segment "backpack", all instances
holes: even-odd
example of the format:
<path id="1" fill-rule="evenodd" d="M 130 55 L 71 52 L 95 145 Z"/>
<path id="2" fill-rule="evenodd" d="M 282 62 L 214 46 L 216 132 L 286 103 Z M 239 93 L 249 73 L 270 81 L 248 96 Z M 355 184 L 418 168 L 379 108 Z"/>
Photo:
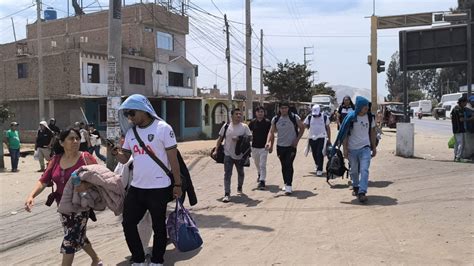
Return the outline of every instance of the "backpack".
<path id="1" fill-rule="evenodd" d="M 290 119 L 294 126 L 297 137 L 299 132 L 298 125 L 296 119 L 296 115 L 292 112 L 288 112 L 290 113 L 288 115 Z M 279 120 L 281 116 L 279 113 L 278 115 L 274 117 L 275 121 L 274 119 L 275 127 L 276 125 Z"/>
<path id="2" fill-rule="evenodd" d="M 212 148 L 210 156 L 212 159 L 216 161 L 216 163 L 224 163 L 224 155 L 225 157 L 224 150 L 224 145 L 221 143 L 217 150 L 216 156 L 214 158 L 212 155 L 214 152 L 215 151 L 215 147 Z M 224 133 L 222 137 L 223 141 L 225 141 L 226 133 L 229 126 L 229 125 L 227 122 L 224 127 Z"/>
<path id="3" fill-rule="evenodd" d="M 334 155 L 330 157 L 326 166 L 327 176 L 327 181 L 335 176 L 344 176 L 345 172 L 349 169 L 346 168 L 343 155 L 341 151 L 338 147 L 333 146 L 333 149 L 335 149 L 335 151 Z"/>

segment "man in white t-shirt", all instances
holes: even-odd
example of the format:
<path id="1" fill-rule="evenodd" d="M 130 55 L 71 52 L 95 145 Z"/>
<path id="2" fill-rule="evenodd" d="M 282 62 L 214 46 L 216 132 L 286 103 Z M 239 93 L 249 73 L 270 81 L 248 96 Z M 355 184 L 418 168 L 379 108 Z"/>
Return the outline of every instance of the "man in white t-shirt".
<path id="1" fill-rule="evenodd" d="M 316 166 L 316 176 L 322 176 L 323 172 L 323 168 L 324 160 L 323 150 L 326 146 L 328 141 L 330 142 L 330 136 L 331 136 L 329 124 L 330 124 L 330 119 L 326 115 L 322 113 L 319 105 L 315 104 L 312 108 L 311 114 L 306 117 L 304 121 L 305 126 L 309 129 L 309 134 L 308 136 L 313 158 Z"/>
<path id="2" fill-rule="evenodd" d="M 238 175 L 238 181 L 237 192 L 241 194 L 244 181 L 244 162 L 242 162 L 243 154 L 236 155 L 236 145 L 240 136 L 253 136 L 248 126 L 242 122 L 242 111 L 238 108 L 231 111 L 231 123 L 222 127 L 219 133 L 219 137 L 216 144 L 215 152 L 224 140 L 224 184 L 225 194 L 222 201 L 226 203 L 230 201 L 231 185 L 231 179 L 233 166 L 235 165 Z M 214 157 L 217 154 L 213 154 Z"/>
<path id="3" fill-rule="evenodd" d="M 148 210 L 151 214 L 154 234 L 152 256 L 150 265 L 162 265 L 164 261 L 164 254 L 166 250 L 167 239 L 166 224 L 166 212 L 167 204 L 172 198 L 181 196 L 181 184 L 180 170 L 177 155 L 177 143 L 172 127 L 159 118 L 148 100 L 142 95 L 135 94 L 131 96 L 118 108 L 136 127 L 137 133 L 147 149 L 155 155 L 173 173 L 174 185 L 169 175 L 165 172 L 140 145 L 132 129 L 126 131 L 125 140 L 121 148 L 114 150 L 112 154 L 117 156 L 118 161 L 125 164 L 132 155 L 134 162 L 133 179 L 128 190 L 124 203 L 123 218 L 122 223 L 126 241 L 132 256 L 133 263 L 139 265 L 145 262 L 145 255 L 137 228 L 138 224 Z"/>
<path id="4" fill-rule="evenodd" d="M 350 174 L 352 181 L 353 191 L 353 195 L 358 197 L 358 200 L 363 203 L 367 201 L 366 193 L 368 188 L 369 170 L 371 158 L 377 156 L 376 143 L 375 120 L 369 110 L 369 101 L 363 97 L 359 96 L 356 98 L 355 111 L 349 114 L 347 119 L 351 120 L 349 131 L 343 141 L 344 157 L 349 159 L 350 167 Z M 368 115 L 372 116 L 370 119 Z"/>

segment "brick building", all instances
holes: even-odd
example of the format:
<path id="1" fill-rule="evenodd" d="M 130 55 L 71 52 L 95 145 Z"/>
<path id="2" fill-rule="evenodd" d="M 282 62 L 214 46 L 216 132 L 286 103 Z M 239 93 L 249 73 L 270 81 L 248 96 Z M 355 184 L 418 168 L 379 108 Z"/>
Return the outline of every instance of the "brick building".
<path id="1" fill-rule="evenodd" d="M 154 4 L 137 4 L 122 7 L 122 93 L 124 98 L 131 94 L 138 93 L 148 96 L 159 115 L 168 121 L 174 128 L 178 137 L 182 139 L 193 138 L 201 133 L 201 99 L 197 97 L 196 81 L 197 67 L 186 59 L 186 36 L 189 32 L 188 17 L 184 14 L 168 11 L 165 7 Z M 95 122 L 99 129 L 105 130 L 106 120 L 107 68 L 108 30 L 108 10 L 79 16 L 43 21 L 41 38 L 44 69 L 45 116 L 56 118 L 60 127 L 70 126 L 74 121 L 84 121 L 83 112 L 89 122 Z M 38 124 L 38 60 L 36 23 L 27 25 L 27 38 L 19 41 L 0 45 L 0 102 L 7 102 L 16 115 L 15 119 L 21 124 L 21 129 L 34 130 Z"/>

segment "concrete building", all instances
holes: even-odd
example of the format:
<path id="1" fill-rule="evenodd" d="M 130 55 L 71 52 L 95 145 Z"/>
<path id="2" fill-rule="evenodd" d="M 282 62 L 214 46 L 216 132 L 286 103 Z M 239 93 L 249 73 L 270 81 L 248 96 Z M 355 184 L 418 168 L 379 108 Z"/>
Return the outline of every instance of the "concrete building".
<path id="1" fill-rule="evenodd" d="M 157 112 L 173 126 L 179 139 L 188 139 L 197 137 L 201 132 L 201 99 L 197 97 L 196 79 L 198 68 L 186 59 L 186 36 L 189 32 L 188 17 L 184 14 L 169 11 L 165 7 L 154 4 L 137 4 L 122 7 L 122 93 L 124 98 L 137 92 L 149 97 Z M 55 117 L 59 126 L 64 127 L 71 125 L 75 121 L 85 121 L 83 113 L 89 122 L 94 122 L 101 131 L 106 129 L 107 64 L 108 34 L 108 10 L 80 16 L 44 21 L 42 25 L 41 41 L 44 67 L 45 109 L 45 117 Z M 38 60 L 36 23 L 27 25 L 27 38 L 19 41 L 0 45 L 0 102 L 7 102 L 23 129 L 36 130 L 38 125 Z"/>

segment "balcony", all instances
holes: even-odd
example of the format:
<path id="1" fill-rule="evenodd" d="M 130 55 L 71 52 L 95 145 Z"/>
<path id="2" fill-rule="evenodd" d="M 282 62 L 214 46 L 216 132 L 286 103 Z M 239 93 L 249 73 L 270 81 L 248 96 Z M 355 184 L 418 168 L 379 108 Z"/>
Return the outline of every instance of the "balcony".
<path id="1" fill-rule="evenodd" d="M 81 95 L 86 96 L 107 96 L 107 90 L 108 84 L 98 83 L 81 83 Z"/>
<path id="2" fill-rule="evenodd" d="M 193 97 L 194 95 L 194 93 L 193 88 L 189 87 L 180 87 L 170 86 L 166 86 L 166 90 L 165 94 L 168 96 L 188 97 Z"/>

